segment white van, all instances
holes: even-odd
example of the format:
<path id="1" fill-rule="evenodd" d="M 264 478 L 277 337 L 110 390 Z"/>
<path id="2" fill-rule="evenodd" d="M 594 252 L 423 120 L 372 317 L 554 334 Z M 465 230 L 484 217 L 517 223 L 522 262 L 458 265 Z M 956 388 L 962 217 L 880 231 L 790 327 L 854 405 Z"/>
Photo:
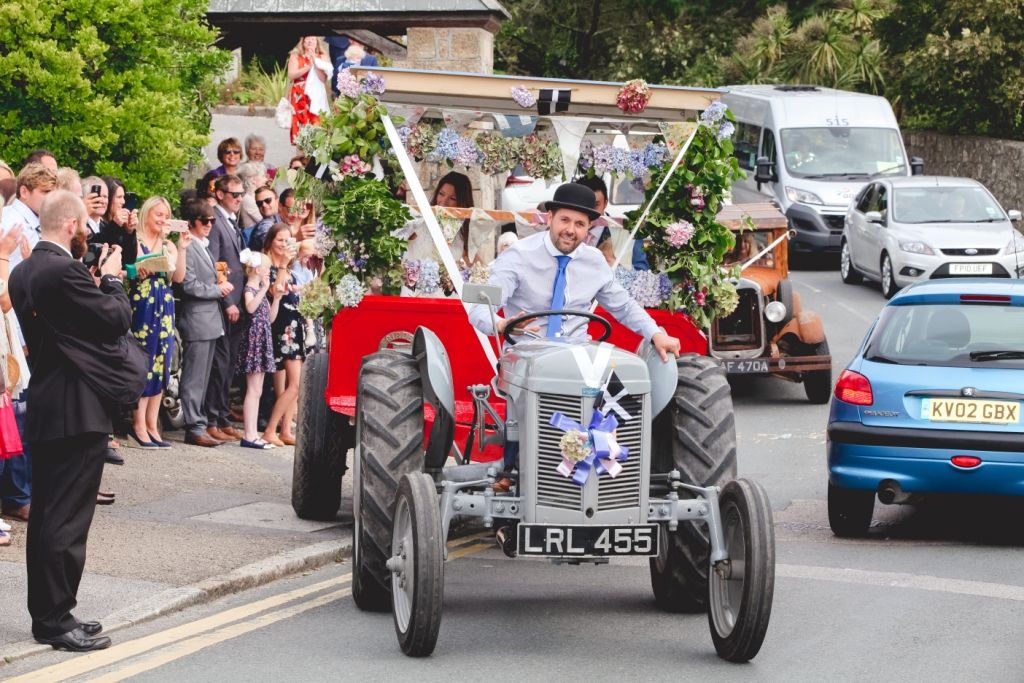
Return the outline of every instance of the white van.
<path id="1" fill-rule="evenodd" d="M 793 253 L 839 252 L 847 206 L 869 180 L 883 176 L 902 176 L 923 173 L 923 162 L 917 158 L 908 160 L 896 119 L 888 102 L 881 97 L 812 86 L 782 85 L 730 85 L 721 100 L 732 110 L 737 122 L 733 142 L 740 167 L 747 171 L 747 178 L 734 184 L 733 195 L 736 203 L 774 200 L 787 217 L 796 234 L 788 246 Z"/>

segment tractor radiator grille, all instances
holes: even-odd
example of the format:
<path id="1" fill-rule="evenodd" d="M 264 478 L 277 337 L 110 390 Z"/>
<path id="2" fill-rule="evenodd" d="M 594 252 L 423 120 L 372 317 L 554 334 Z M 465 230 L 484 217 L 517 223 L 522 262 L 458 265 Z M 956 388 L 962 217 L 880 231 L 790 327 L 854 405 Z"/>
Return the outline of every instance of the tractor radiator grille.
<path id="1" fill-rule="evenodd" d="M 556 411 L 582 424 L 581 398 L 548 394 L 540 394 L 538 400 L 537 499 L 538 504 L 569 510 L 581 510 L 583 489 L 558 473 L 556 469 L 562 460 L 559 444 L 563 433 L 550 425 L 551 415 Z M 614 479 L 606 475 L 598 477 L 598 511 L 639 507 L 641 487 L 642 436 L 647 417 L 643 412 L 643 396 L 627 396 L 618 402 L 634 418 L 627 421 L 620 418 L 616 438 L 620 445 L 629 448 L 630 454 L 621 473 Z"/>
<path id="2" fill-rule="evenodd" d="M 614 479 L 605 474 L 598 478 L 598 510 L 606 510 L 632 508 L 640 505 L 641 466 L 642 454 L 642 435 L 644 426 L 647 422 L 646 416 L 642 414 L 642 397 L 630 395 L 618 401 L 623 409 L 634 417 L 627 421 L 618 416 L 619 425 L 616 431 L 616 439 L 619 445 L 629 449 L 629 455 L 626 461 L 622 463 L 623 471 Z"/>
<path id="3" fill-rule="evenodd" d="M 539 394 L 538 400 L 537 487 L 537 502 L 541 505 L 571 510 L 580 510 L 582 505 L 582 488 L 572 483 L 571 479 L 562 477 L 556 470 L 562 460 L 560 442 L 563 432 L 549 424 L 553 413 L 558 412 L 575 421 L 581 422 L 582 406 L 581 398 L 577 397 L 549 394 Z"/>

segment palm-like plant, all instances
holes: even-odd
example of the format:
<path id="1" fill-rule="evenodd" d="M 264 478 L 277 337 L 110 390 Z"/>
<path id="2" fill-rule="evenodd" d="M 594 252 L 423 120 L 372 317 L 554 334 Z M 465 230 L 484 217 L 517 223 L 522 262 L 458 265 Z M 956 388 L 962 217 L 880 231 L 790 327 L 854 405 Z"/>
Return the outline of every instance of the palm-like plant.
<path id="1" fill-rule="evenodd" d="M 810 17 L 800 24 L 793 37 L 792 48 L 788 56 L 792 73 L 802 82 L 836 86 L 843 80 L 844 64 L 850 47 L 850 38 L 843 31 L 834 16 L 819 15 Z"/>

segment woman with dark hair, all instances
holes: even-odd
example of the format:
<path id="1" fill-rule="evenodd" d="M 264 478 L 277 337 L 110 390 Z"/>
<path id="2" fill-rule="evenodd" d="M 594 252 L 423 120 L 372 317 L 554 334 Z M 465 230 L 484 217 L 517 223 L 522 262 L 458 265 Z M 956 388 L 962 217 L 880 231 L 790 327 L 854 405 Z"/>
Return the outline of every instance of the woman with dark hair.
<path id="1" fill-rule="evenodd" d="M 274 376 L 274 391 L 276 399 L 262 437 L 263 441 L 276 445 L 294 445 L 292 422 L 296 412 L 302 365 L 305 358 L 305 321 L 298 311 L 299 297 L 295 277 L 289 269 L 297 254 L 297 246 L 290 227 L 284 223 L 276 223 L 270 228 L 264 241 L 263 252 L 269 256 L 271 265 L 270 272 L 271 292 L 268 296 L 280 299 L 277 314 L 272 323 L 274 358 L 276 369 Z M 276 433 L 280 425 L 280 436 Z"/>
<path id="2" fill-rule="evenodd" d="M 122 251 L 122 263 L 126 265 L 135 263 L 138 250 L 138 242 L 135 236 L 138 220 L 138 207 L 130 209 L 125 207 L 126 194 L 123 184 L 116 178 L 112 176 L 103 176 L 102 180 L 106 184 L 108 192 L 108 203 L 106 212 L 99 223 L 99 231 L 89 238 L 89 242 L 120 246 Z"/>
<path id="3" fill-rule="evenodd" d="M 431 206 L 449 208 L 470 208 L 474 206 L 471 182 L 467 176 L 461 173 L 453 171 L 440 178 L 431 199 Z M 405 258 L 419 260 L 432 258 L 434 250 L 434 243 L 421 220 L 408 238 L 410 245 Z M 461 268 L 471 262 L 468 251 L 469 219 L 465 219 L 460 228 L 448 244 L 455 259 Z"/>
<path id="4" fill-rule="evenodd" d="M 240 142 L 234 136 L 223 140 L 218 144 L 217 151 L 217 157 L 222 165 L 210 171 L 218 176 L 229 174 L 236 174 L 238 167 L 242 160 L 242 148 Z"/>

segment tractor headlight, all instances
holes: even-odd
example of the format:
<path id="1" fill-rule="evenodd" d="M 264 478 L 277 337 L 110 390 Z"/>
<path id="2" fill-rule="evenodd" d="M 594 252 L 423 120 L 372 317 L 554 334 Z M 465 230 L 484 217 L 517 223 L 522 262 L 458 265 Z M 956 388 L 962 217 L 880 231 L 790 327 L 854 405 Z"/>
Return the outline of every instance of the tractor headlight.
<path id="1" fill-rule="evenodd" d="M 773 323 L 778 323 L 783 320 L 787 312 L 786 306 L 781 301 L 772 301 L 766 305 L 764 313 L 766 319 Z"/>

